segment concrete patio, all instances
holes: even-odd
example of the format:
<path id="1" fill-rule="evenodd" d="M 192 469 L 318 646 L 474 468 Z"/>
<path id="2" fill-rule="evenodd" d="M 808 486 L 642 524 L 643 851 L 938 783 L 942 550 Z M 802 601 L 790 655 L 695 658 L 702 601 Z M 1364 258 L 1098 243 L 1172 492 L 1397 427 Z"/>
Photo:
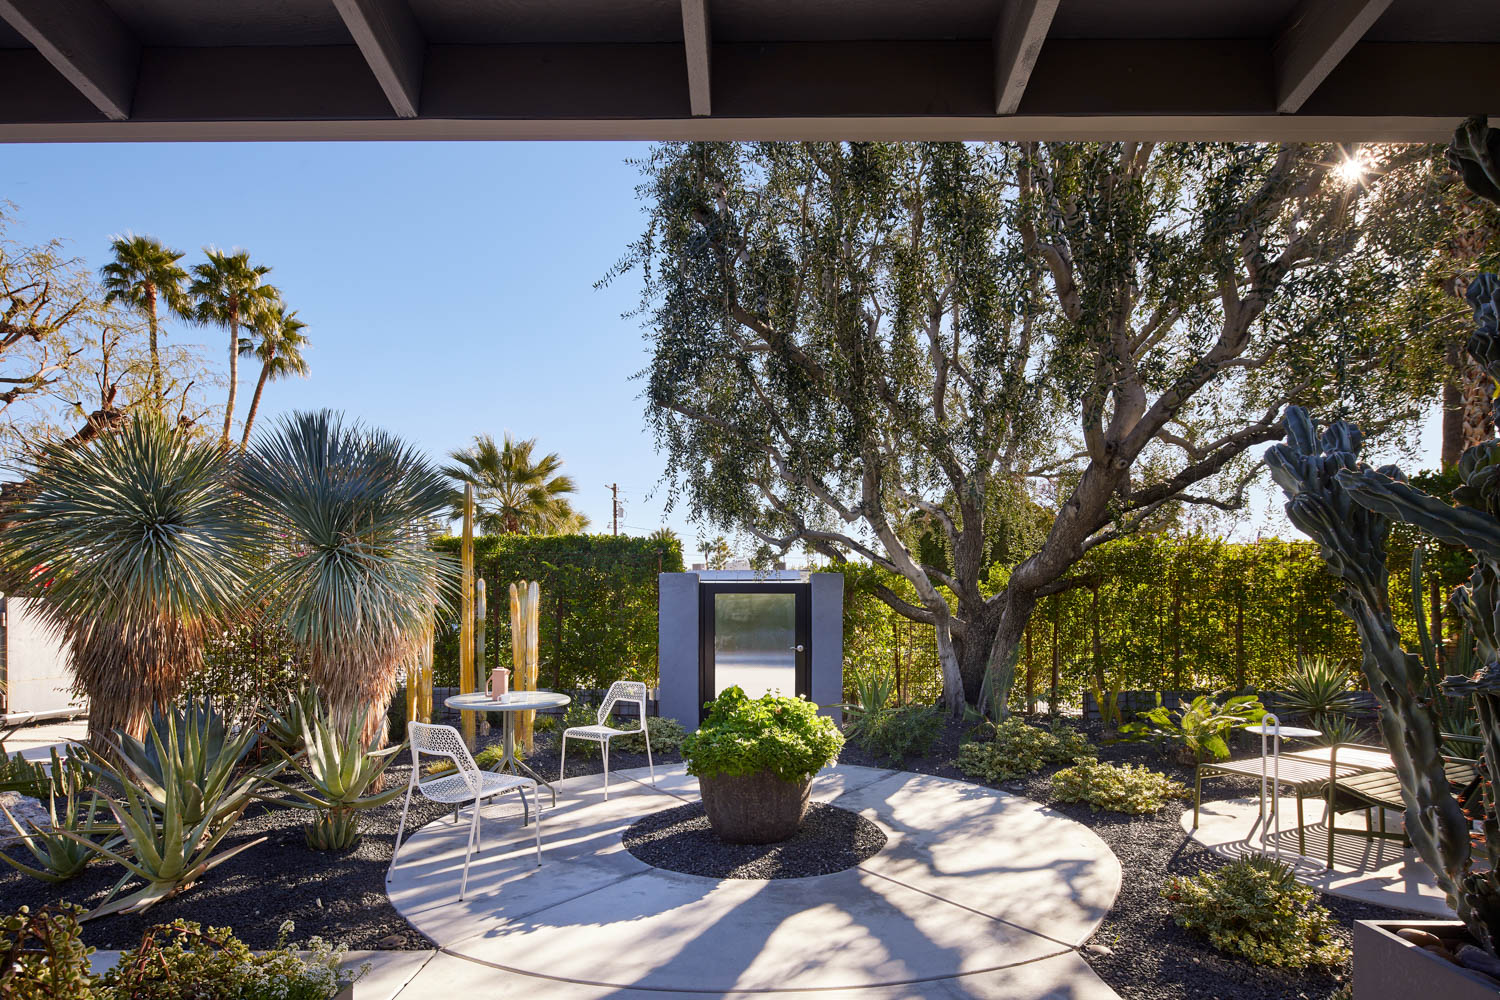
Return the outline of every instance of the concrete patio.
<path id="1" fill-rule="evenodd" d="M 1317 797 L 1304 800 L 1306 827 L 1304 831 L 1305 854 L 1298 854 L 1295 797 L 1281 798 L 1282 827 L 1278 835 L 1273 822 L 1266 841 L 1268 853 L 1279 844 L 1281 859 L 1292 865 L 1300 881 L 1328 894 L 1397 909 L 1403 909 L 1446 920 L 1454 916 L 1431 874 L 1412 849 L 1395 840 L 1368 839 L 1355 834 L 1335 833 L 1334 869 L 1327 868 L 1327 828 L 1323 822 L 1325 803 Z M 1230 859 L 1261 852 L 1258 798 L 1204 801 L 1197 831 L 1192 829 L 1192 810 L 1184 810 L 1181 822 L 1188 834 L 1218 855 Z M 1339 815 L 1339 828 L 1362 828 L 1364 819 L 1358 812 Z M 1400 812 L 1387 811 L 1387 830 L 1398 833 L 1403 827 Z"/>
<path id="2" fill-rule="evenodd" d="M 813 797 L 860 813 L 887 831 L 887 847 L 856 868 L 815 878 L 722 881 L 651 868 L 624 850 L 620 835 L 638 817 L 696 799 L 697 783 L 679 767 L 659 769 L 657 787 L 648 784 L 644 769 L 613 774 L 607 802 L 597 775 L 562 782 L 558 807 L 544 811 L 544 865 L 537 869 L 513 802 L 485 808 L 484 851 L 473 859 L 467 900 L 456 899 L 467 826 L 440 820 L 418 831 L 403 848 L 389 891 L 396 908 L 440 948 L 426 959 L 377 957 L 382 971 L 356 993 L 360 1000 L 438 995 L 439 990 L 543 990 L 548 997 L 576 998 L 816 993 L 820 996 L 1069 998 L 1091 1000 L 1115 997 L 1078 955 L 1119 892 L 1121 868 L 1107 846 L 1088 829 L 1027 799 L 962 782 L 903 772 L 839 765 L 820 774 Z"/>

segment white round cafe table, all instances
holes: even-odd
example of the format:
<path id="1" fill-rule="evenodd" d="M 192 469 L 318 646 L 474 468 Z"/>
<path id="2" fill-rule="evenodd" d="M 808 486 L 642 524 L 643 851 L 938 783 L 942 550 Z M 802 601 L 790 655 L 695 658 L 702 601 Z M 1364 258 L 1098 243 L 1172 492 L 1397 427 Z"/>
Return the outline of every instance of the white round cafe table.
<path id="1" fill-rule="evenodd" d="M 499 773 L 526 774 L 549 789 L 556 805 L 556 792 L 552 784 L 527 765 L 516 755 L 514 721 L 517 712 L 567 706 L 571 700 L 570 696 L 550 691 L 511 691 L 497 699 L 485 692 L 454 695 L 444 700 L 448 708 L 462 712 L 498 712 L 503 714 L 503 755 L 492 770 Z"/>
<path id="2" fill-rule="evenodd" d="M 1271 801 L 1271 816 L 1275 823 L 1275 835 L 1272 839 L 1275 858 L 1280 861 L 1279 768 L 1280 742 L 1282 738 L 1315 738 L 1322 735 L 1321 731 L 1308 728 L 1282 725 L 1274 714 L 1266 713 L 1261 723 L 1241 727 L 1244 731 L 1262 736 L 1260 807 L 1259 811 L 1260 843 L 1262 856 L 1266 853 L 1266 842 L 1269 829 L 1265 814 L 1267 795 L 1269 790 Z M 1266 753 L 1268 738 L 1271 742 L 1271 753 L 1268 758 Z M 1268 759 L 1271 766 L 1270 774 L 1267 769 Z M 1301 811 L 1299 798 L 1299 819 Z"/>

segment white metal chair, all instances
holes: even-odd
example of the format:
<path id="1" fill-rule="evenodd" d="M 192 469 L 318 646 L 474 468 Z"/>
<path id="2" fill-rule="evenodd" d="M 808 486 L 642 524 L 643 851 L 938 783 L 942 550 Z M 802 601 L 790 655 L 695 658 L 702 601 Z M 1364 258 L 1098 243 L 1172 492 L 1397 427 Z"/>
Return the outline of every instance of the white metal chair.
<path id="1" fill-rule="evenodd" d="M 598 711 L 596 725 L 571 727 L 562 732 L 559 781 L 565 776 L 566 745 L 568 739 L 579 739 L 602 744 L 605 799 L 608 799 L 610 742 L 614 737 L 640 734 L 644 736 L 652 784 L 654 785 L 654 763 L 652 759 L 647 721 L 647 685 L 642 681 L 616 681 L 610 687 Z M 607 724 L 618 703 L 635 703 L 638 707 L 638 727 L 633 729 L 618 729 Z"/>
<path id="2" fill-rule="evenodd" d="M 459 899 L 464 899 L 471 854 L 480 849 L 480 806 L 483 800 L 512 789 L 518 791 L 523 807 L 523 825 L 528 812 L 526 790 L 536 791 L 537 784 L 533 779 L 516 775 L 495 773 L 478 768 L 457 730 L 451 726 L 426 724 L 414 721 L 407 724 L 413 764 L 391 861 L 387 873 L 388 882 L 395 866 L 413 791 L 434 802 L 459 805 L 453 815 L 456 824 L 463 804 L 472 803 L 473 812 L 460 888 Z M 447 758 L 457 769 L 422 781 L 422 759 L 424 755 Z M 541 864 L 540 833 L 540 801 L 536 798 L 535 835 L 537 866 Z"/>

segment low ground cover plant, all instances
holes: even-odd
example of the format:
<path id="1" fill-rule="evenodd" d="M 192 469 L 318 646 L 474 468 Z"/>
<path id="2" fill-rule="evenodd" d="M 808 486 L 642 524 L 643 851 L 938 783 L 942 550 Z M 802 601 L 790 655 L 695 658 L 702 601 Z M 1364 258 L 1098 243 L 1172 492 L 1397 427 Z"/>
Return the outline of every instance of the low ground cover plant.
<path id="1" fill-rule="evenodd" d="M 1203 935 L 1217 950 L 1258 964 L 1290 968 L 1343 964 L 1350 952 L 1337 936 L 1329 911 L 1317 902 L 1314 890 L 1297 882 L 1290 867 L 1274 860 L 1257 856 L 1240 859 L 1216 871 L 1169 878 L 1162 894 L 1171 904 L 1175 922 L 1185 929 Z"/>
<path id="2" fill-rule="evenodd" d="M 1043 729 L 1013 716 L 986 728 L 987 732 L 961 745 L 956 765 L 965 775 L 987 782 L 997 782 L 1034 774 L 1047 765 L 1094 757 L 1096 751 L 1082 733 L 1060 720 L 1054 720 L 1049 729 Z"/>
<path id="3" fill-rule="evenodd" d="M 1062 802 L 1085 802 L 1094 810 L 1102 809 L 1134 815 L 1155 813 L 1171 799 L 1187 797 L 1188 791 L 1183 784 L 1145 766 L 1129 764 L 1117 765 L 1080 756 L 1072 766 L 1056 772 L 1052 777 L 1052 794 Z"/>
<path id="4" fill-rule="evenodd" d="M 93 950 L 82 943 L 80 929 L 81 907 L 65 904 L 32 912 L 26 907 L 0 920 L 0 997 L 22 1000 L 331 1000 L 345 986 L 358 981 L 367 970 L 340 970 L 345 952 L 314 936 L 295 950 L 288 941 L 295 928 L 289 920 L 282 925 L 276 948 L 254 953 L 227 928 L 204 928 L 194 922 L 180 920 L 150 927 L 137 947 L 123 952 L 116 966 L 99 976 L 91 973 L 89 957 Z"/>
<path id="5" fill-rule="evenodd" d="M 836 760 L 845 739 L 829 717 L 818 715 L 818 706 L 807 700 L 768 693 L 757 699 L 749 699 L 738 686 L 730 686 L 711 703 L 708 716 L 698 730 L 684 739 L 681 750 L 690 774 L 698 777 L 741 776 L 768 771 L 785 781 L 802 781 Z"/>

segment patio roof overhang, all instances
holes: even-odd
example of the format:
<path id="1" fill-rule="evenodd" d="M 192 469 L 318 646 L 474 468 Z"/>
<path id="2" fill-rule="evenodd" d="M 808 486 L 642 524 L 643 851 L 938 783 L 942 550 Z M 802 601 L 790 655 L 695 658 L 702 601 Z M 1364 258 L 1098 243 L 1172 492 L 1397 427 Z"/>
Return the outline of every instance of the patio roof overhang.
<path id="1" fill-rule="evenodd" d="M 685 138 L 1443 140 L 1465 114 L 1500 113 L 1500 3 L 1491 0 L 643 0 L 0 0 L 0 141 L 367 139 L 648 139 Z"/>

